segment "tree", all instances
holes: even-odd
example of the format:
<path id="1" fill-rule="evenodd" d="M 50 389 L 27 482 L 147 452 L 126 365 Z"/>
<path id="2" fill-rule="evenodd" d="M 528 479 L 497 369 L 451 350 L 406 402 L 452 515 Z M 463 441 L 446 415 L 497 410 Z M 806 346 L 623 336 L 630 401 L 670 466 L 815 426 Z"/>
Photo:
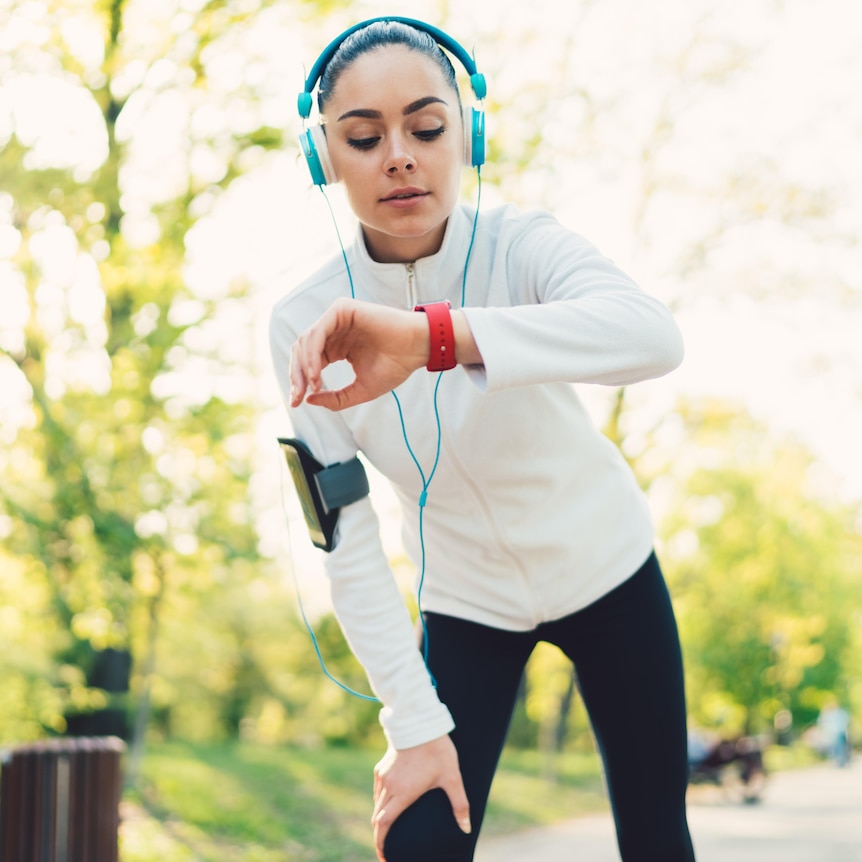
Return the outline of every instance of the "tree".
<path id="1" fill-rule="evenodd" d="M 127 712 L 125 694 L 99 676 L 107 656 L 134 656 L 141 737 L 149 710 L 151 682 L 155 681 L 160 714 L 180 706 L 185 696 L 179 686 L 158 685 L 155 658 L 160 628 L 185 627 L 184 650 L 203 667 L 212 659 L 189 634 L 190 623 L 205 625 L 205 609 L 226 592 L 235 593 L 265 574 L 248 487 L 255 467 L 256 372 L 247 284 L 239 280 L 202 294 L 187 278 L 192 227 L 215 206 L 234 181 L 282 143 L 281 131 L 266 122 L 266 104 L 274 99 L 268 79 L 245 69 L 238 79 L 225 80 L 219 65 L 237 55 L 233 42 L 267 26 L 268 2 L 178 4 L 172 9 L 123 0 L 95 4 L 26 0 L 0 6 L 5 59 L 0 64 L 0 100 L 11 107 L 0 124 L 0 215 L 3 318 L 0 322 L 0 371 L 21 396 L 4 404 L 0 524 L 5 550 L 0 587 L 8 596 L 20 588 L 14 612 L 39 620 L 49 635 L 33 656 L 30 625 L 17 627 L 3 656 L 4 676 L 21 695 L 0 729 L 0 737 L 21 738 L 61 730 L 80 713 L 111 707 Z M 238 670 L 227 683 L 220 723 L 223 731 L 236 732 L 249 675 Z M 177 144 L 158 165 L 147 161 L 147 152 L 161 134 Z M 254 630 L 239 604 L 221 625 L 236 632 Z M 59 106 L 52 112 L 35 121 L 25 103 L 34 98 Z M 255 67 L 250 47 L 243 57 Z"/>
<path id="2" fill-rule="evenodd" d="M 787 709 L 801 725 L 812 722 L 828 693 L 838 693 L 846 703 L 858 665 L 862 544 L 851 510 L 834 502 L 833 490 L 808 451 L 793 441 L 776 442 L 744 414 L 720 404 L 689 404 L 681 413 L 689 442 L 683 456 L 666 465 L 654 491 L 664 499 L 661 529 L 668 578 L 675 597 L 689 676 L 689 698 L 696 721 L 712 726 L 724 723 L 728 729 L 762 730 L 770 727 L 776 714 Z"/>

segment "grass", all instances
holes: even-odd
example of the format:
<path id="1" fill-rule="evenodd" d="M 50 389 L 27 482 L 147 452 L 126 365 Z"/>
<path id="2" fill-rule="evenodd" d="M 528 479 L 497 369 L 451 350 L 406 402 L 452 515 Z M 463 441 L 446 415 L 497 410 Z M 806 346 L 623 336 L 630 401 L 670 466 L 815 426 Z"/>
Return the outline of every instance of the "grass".
<path id="1" fill-rule="evenodd" d="M 312 750 L 247 744 L 203 745 L 175 743 L 152 746 L 145 757 L 138 786 L 124 796 L 120 842 L 121 862 L 368 862 L 374 859 L 370 827 L 372 771 L 380 752 L 345 749 Z M 606 808 L 598 760 L 593 754 L 561 754 L 552 765 L 535 752 L 506 752 L 496 779 L 483 832 L 500 834 Z"/>
<path id="2" fill-rule="evenodd" d="M 150 746 L 135 790 L 124 794 L 120 842 L 120 862 L 374 862 L 370 826 L 372 769 L 381 752 L 340 748 L 316 750 L 248 744 L 210 745 L 175 743 Z M 607 809 L 598 759 L 594 753 L 565 753 L 551 761 L 537 752 L 506 750 L 495 780 L 482 834 L 503 834 Z M 781 748 L 773 745 L 765 753 L 768 773 L 808 766 L 821 760 L 804 747 Z"/>

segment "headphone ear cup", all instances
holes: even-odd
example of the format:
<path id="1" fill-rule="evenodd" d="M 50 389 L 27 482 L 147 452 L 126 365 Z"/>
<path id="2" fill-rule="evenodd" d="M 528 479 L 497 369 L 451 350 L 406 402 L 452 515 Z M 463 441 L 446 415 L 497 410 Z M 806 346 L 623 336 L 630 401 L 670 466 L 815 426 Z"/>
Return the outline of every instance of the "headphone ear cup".
<path id="1" fill-rule="evenodd" d="M 485 119 L 484 112 L 472 107 L 465 107 L 463 111 L 464 141 L 464 162 L 467 167 L 476 168 L 484 164 L 486 147 L 485 138 Z"/>
<path id="2" fill-rule="evenodd" d="M 322 126 L 318 124 L 303 131 L 299 138 L 299 142 L 313 181 L 315 185 L 321 186 L 338 182 L 338 179 L 330 158 L 325 133 Z"/>

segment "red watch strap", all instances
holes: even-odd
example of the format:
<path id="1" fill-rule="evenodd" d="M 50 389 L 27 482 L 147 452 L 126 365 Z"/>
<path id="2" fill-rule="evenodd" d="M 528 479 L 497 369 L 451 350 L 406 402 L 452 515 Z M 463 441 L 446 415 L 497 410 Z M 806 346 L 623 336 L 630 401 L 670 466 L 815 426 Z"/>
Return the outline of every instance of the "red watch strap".
<path id="1" fill-rule="evenodd" d="M 454 333 L 450 310 L 450 303 L 446 300 L 417 304 L 413 310 L 425 312 L 428 320 L 430 339 L 429 361 L 426 366 L 428 371 L 437 372 L 453 369 L 456 365 Z"/>

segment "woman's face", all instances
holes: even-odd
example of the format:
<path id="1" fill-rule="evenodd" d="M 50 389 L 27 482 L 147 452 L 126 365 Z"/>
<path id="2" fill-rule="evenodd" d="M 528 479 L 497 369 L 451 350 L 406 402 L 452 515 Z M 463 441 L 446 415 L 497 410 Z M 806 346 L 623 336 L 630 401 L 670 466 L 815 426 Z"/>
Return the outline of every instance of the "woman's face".
<path id="1" fill-rule="evenodd" d="M 458 200 L 463 159 L 463 127 L 457 95 L 433 60 L 400 44 L 378 48 L 357 58 L 339 77 L 325 108 L 327 144 L 334 169 L 344 185 L 351 207 L 363 226 L 366 244 L 373 259 L 384 262 L 407 262 L 436 253 L 441 246 L 447 220 Z"/>

